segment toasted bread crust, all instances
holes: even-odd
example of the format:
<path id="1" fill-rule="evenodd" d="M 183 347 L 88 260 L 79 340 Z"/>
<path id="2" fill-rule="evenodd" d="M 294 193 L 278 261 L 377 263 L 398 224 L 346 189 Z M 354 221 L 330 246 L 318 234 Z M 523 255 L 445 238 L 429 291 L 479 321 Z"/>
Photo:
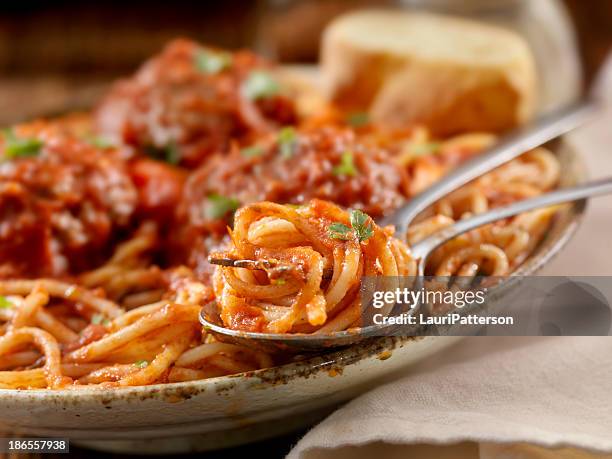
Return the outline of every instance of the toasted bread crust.
<path id="1" fill-rule="evenodd" d="M 372 11 L 349 14 L 335 21 L 325 33 L 322 52 L 322 65 L 324 88 L 328 97 L 344 109 L 352 111 L 369 110 L 374 121 L 395 126 L 423 124 L 436 134 L 445 135 L 477 130 L 500 132 L 527 121 L 534 112 L 536 76 L 533 59 L 526 43 L 517 35 L 505 30 L 468 21 L 424 14 Z M 388 22 L 391 30 L 382 30 Z"/>

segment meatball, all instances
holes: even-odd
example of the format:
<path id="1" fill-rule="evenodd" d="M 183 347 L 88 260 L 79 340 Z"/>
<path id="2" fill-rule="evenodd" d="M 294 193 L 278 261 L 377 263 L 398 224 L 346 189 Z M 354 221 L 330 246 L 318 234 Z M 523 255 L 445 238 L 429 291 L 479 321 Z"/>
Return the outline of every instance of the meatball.
<path id="1" fill-rule="evenodd" d="M 352 130 L 331 127 L 297 130 L 287 127 L 247 147 L 234 149 L 229 155 L 217 155 L 205 165 L 192 173 L 185 184 L 182 201 L 177 210 L 177 218 L 180 230 L 178 236 L 187 248 L 189 264 L 198 266 L 205 260 L 205 252 L 210 249 L 213 240 L 224 235 L 232 213 L 238 206 L 260 201 L 271 201 L 279 203 L 302 204 L 314 198 L 332 201 L 342 206 L 363 210 L 374 218 L 381 217 L 396 208 L 404 201 L 408 183 L 406 172 L 396 164 L 385 150 L 361 142 Z"/>
<path id="2" fill-rule="evenodd" d="M 31 276 L 60 276 L 76 272 L 93 266 L 105 256 L 115 230 L 127 226 L 137 205 L 137 192 L 126 170 L 122 152 L 113 148 L 101 148 L 63 132 L 54 125 L 39 122 L 13 128 L 4 132 L 0 138 L 0 277 Z"/>
<path id="3" fill-rule="evenodd" d="M 184 170 L 163 162 L 141 157 L 137 157 L 129 163 L 129 174 L 138 191 L 139 199 L 135 217 L 139 220 L 154 220 L 161 229 L 172 225 L 176 205 L 180 200 L 186 175 Z"/>
<path id="4" fill-rule="evenodd" d="M 249 51 L 231 53 L 204 47 L 187 40 L 174 40 L 158 55 L 146 62 L 132 78 L 118 82 L 97 107 L 95 114 L 96 129 L 105 137 L 147 150 L 151 154 L 186 167 L 196 167 L 213 152 L 226 151 L 232 140 L 242 143 L 249 143 L 260 134 L 269 132 L 281 126 L 294 123 L 296 118 L 293 102 L 285 96 L 270 64 Z"/>

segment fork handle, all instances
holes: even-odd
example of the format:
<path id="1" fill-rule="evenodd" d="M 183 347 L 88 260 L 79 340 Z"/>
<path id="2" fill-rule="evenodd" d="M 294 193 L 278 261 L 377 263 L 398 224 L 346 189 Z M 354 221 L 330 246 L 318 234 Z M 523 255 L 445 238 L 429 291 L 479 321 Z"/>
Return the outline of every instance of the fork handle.
<path id="1" fill-rule="evenodd" d="M 515 158 L 523 153 L 572 130 L 588 121 L 599 110 L 600 104 L 596 99 L 586 98 L 576 103 L 542 117 L 527 126 L 518 129 L 503 139 L 495 146 L 484 153 L 464 163 L 427 189 L 410 200 L 387 218 L 382 220 L 381 225 L 394 224 L 398 235 L 405 235 L 410 224 L 418 214 L 446 195 L 469 182 Z"/>
<path id="2" fill-rule="evenodd" d="M 526 200 L 492 210 L 460 221 L 435 233 L 427 238 L 412 246 L 413 256 L 417 259 L 425 258 L 435 249 L 446 242 L 462 234 L 487 224 L 525 212 L 540 208 L 583 199 L 589 197 L 607 194 L 612 194 L 612 177 L 598 180 L 577 186 L 566 188 L 551 192 Z"/>

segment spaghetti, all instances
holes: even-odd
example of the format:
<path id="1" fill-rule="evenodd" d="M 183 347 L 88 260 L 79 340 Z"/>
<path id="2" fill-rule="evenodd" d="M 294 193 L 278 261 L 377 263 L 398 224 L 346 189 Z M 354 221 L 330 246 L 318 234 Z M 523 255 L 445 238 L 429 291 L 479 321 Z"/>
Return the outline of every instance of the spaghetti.
<path id="1" fill-rule="evenodd" d="M 452 224 L 459 219 L 487 211 L 493 208 L 538 195 L 551 189 L 558 183 L 560 170 L 556 158 L 546 149 L 538 148 L 461 188 L 441 200 L 410 228 L 407 241 L 414 243 L 442 228 Z M 536 210 L 488 225 L 460 236 L 440 247 L 429 258 L 426 272 L 431 275 L 446 276 L 454 275 L 469 276 L 479 273 L 500 276 L 506 275 L 522 263 L 538 244 L 548 227 L 557 207 Z"/>
<path id="2" fill-rule="evenodd" d="M 297 208 L 266 202 L 245 206 L 237 212 L 234 229 L 231 233 L 232 249 L 220 256 L 241 259 L 265 259 L 277 266 L 264 272 L 240 268 L 218 267 L 213 280 L 214 290 L 224 323 L 230 328 L 250 331 L 320 333 L 342 330 L 358 325 L 361 313 L 359 287 L 362 276 L 407 276 L 416 274 L 416 267 L 405 244 L 393 237 L 393 228 L 380 228 L 363 212 L 354 209 L 350 214 L 329 202 L 314 200 L 307 205 Z"/>
<path id="3" fill-rule="evenodd" d="M 131 240 L 121 245 L 109 263 L 95 271 L 83 273 L 73 284 L 52 279 L 0 281 L 2 335 L 0 339 L 0 388 L 76 388 L 86 385 L 99 385 L 103 387 L 139 385 L 190 380 L 248 371 L 274 365 L 270 357 L 257 351 L 214 341 L 203 332 L 197 320 L 201 305 L 212 299 L 212 289 L 192 278 L 187 268 L 173 268 L 157 279 L 164 287 L 164 298 L 155 290 L 133 293 L 145 285 L 140 281 L 149 275 L 127 268 L 140 264 L 142 251 L 151 241 L 146 228 Z M 123 280 L 121 294 L 113 301 L 100 295 L 102 290 L 113 291 L 109 286 L 115 283 L 115 278 L 104 275 L 120 266 L 122 270 L 138 274 Z M 158 301 L 143 304 L 153 298 Z"/>

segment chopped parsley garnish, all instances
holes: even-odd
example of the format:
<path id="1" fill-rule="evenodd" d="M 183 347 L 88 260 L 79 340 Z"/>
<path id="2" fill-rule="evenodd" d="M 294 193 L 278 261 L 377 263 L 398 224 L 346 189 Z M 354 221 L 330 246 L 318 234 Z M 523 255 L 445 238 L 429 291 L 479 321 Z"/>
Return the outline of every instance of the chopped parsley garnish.
<path id="1" fill-rule="evenodd" d="M 359 210 L 351 210 L 350 215 L 351 228 L 341 223 L 333 223 L 328 228 L 328 233 L 331 238 L 343 240 L 348 240 L 353 233 L 361 243 L 373 236 L 373 228 L 368 215 Z"/>
<path id="2" fill-rule="evenodd" d="M 4 296 L 0 296 L 0 309 L 6 309 L 11 308 L 15 305 L 12 302 L 5 297 Z"/>
<path id="3" fill-rule="evenodd" d="M 200 71 L 209 74 L 216 74 L 228 68 L 232 65 L 232 57 L 229 53 L 221 52 L 215 52 L 207 50 L 200 50 L 194 54 L 194 66 Z"/>
<path id="4" fill-rule="evenodd" d="M 352 232 L 351 228 L 341 223 L 332 223 L 328 228 L 329 236 L 334 239 L 347 240 L 349 239 Z"/>
<path id="5" fill-rule="evenodd" d="M 271 283 L 274 285 L 278 285 L 281 286 L 286 284 L 286 280 L 282 278 L 276 278 L 278 279 L 273 279 Z"/>
<path id="6" fill-rule="evenodd" d="M 146 360 L 140 360 L 136 362 L 135 361 L 134 365 L 141 369 L 142 369 L 146 368 L 149 364 L 150 363 Z"/>
<path id="7" fill-rule="evenodd" d="M 354 127 L 361 127 L 369 123 L 369 117 L 368 113 L 364 112 L 355 112 L 347 115 L 346 122 L 350 125 Z"/>
<path id="8" fill-rule="evenodd" d="M 240 151 L 241 155 L 245 157 L 250 158 L 261 156 L 264 152 L 264 148 L 262 146 L 254 145 L 252 146 L 246 147 L 241 149 Z"/>
<path id="9" fill-rule="evenodd" d="M 346 151 L 342 154 L 340 164 L 334 167 L 333 170 L 334 175 L 339 176 L 344 176 L 353 177 L 357 175 L 358 171 L 354 163 L 354 159 L 352 151 Z"/>
<path id="10" fill-rule="evenodd" d="M 174 143 L 173 143 L 168 146 L 167 145 L 165 159 L 169 164 L 176 165 L 180 162 L 181 157 L 180 152 L 176 144 Z"/>
<path id="11" fill-rule="evenodd" d="M 425 143 L 421 143 L 412 145 L 408 147 L 408 155 L 410 158 L 414 158 L 427 155 L 433 153 L 440 148 L 441 143 L 437 142 L 429 142 Z"/>
<path id="12" fill-rule="evenodd" d="M 43 143 L 41 140 L 34 138 L 18 138 L 12 129 L 6 129 L 3 131 L 4 137 L 4 151 L 3 156 L 7 159 L 12 159 L 22 157 L 29 157 L 39 155 Z"/>
<path id="13" fill-rule="evenodd" d="M 361 243 L 373 236 L 373 230 L 370 218 L 367 214 L 359 210 L 352 210 L 350 213 L 350 219 L 351 225 L 355 231 L 358 238 Z"/>
<path id="14" fill-rule="evenodd" d="M 257 100 L 267 98 L 276 95 L 280 90 L 280 85 L 268 72 L 262 71 L 253 71 L 244 82 L 242 86 L 242 91 L 245 97 L 251 100 Z"/>
<path id="15" fill-rule="evenodd" d="M 176 165 L 180 162 L 181 156 L 179 149 L 175 142 L 172 142 L 164 147 L 149 146 L 145 148 L 145 153 L 152 158 L 160 161 L 164 161 L 172 165 Z"/>
<path id="16" fill-rule="evenodd" d="M 295 129 L 289 126 L 283 128 L 279 131 L 277 140 L 279 147 L 279 151 L 282 157 L 286 159 L 290 158 L 294 153 L 297 146 L 297 142 L 298 138 Z"/>
<path id="17" fill-rule="evenodd" d="M 87 137 L 85 140 L 92 145 L 98 148 L 105 149 L 111 148 L 115 146 L 112 142 L 105 138 L 101 136 L 90 136 L 92 137 Z"/>
<path id="18" fill-rule="evenodd" d="M 95 325 L 101 325 L 106 326 L 110 325 L 110 320 L 102 315 L 103 314 L 94 314 L 91 319 L 91 323 Z"/>
<path id="19" fill-rule="evenodd" d="M 239 200 L 231 197 L 226 197 L 215 193 L 208 195 L 208 204 L 206 208 L 206 216 L 211 219 L 219 219 L 225 217 L 227 214 L 232 213 L 238 209 L 240 205 Z"/>

